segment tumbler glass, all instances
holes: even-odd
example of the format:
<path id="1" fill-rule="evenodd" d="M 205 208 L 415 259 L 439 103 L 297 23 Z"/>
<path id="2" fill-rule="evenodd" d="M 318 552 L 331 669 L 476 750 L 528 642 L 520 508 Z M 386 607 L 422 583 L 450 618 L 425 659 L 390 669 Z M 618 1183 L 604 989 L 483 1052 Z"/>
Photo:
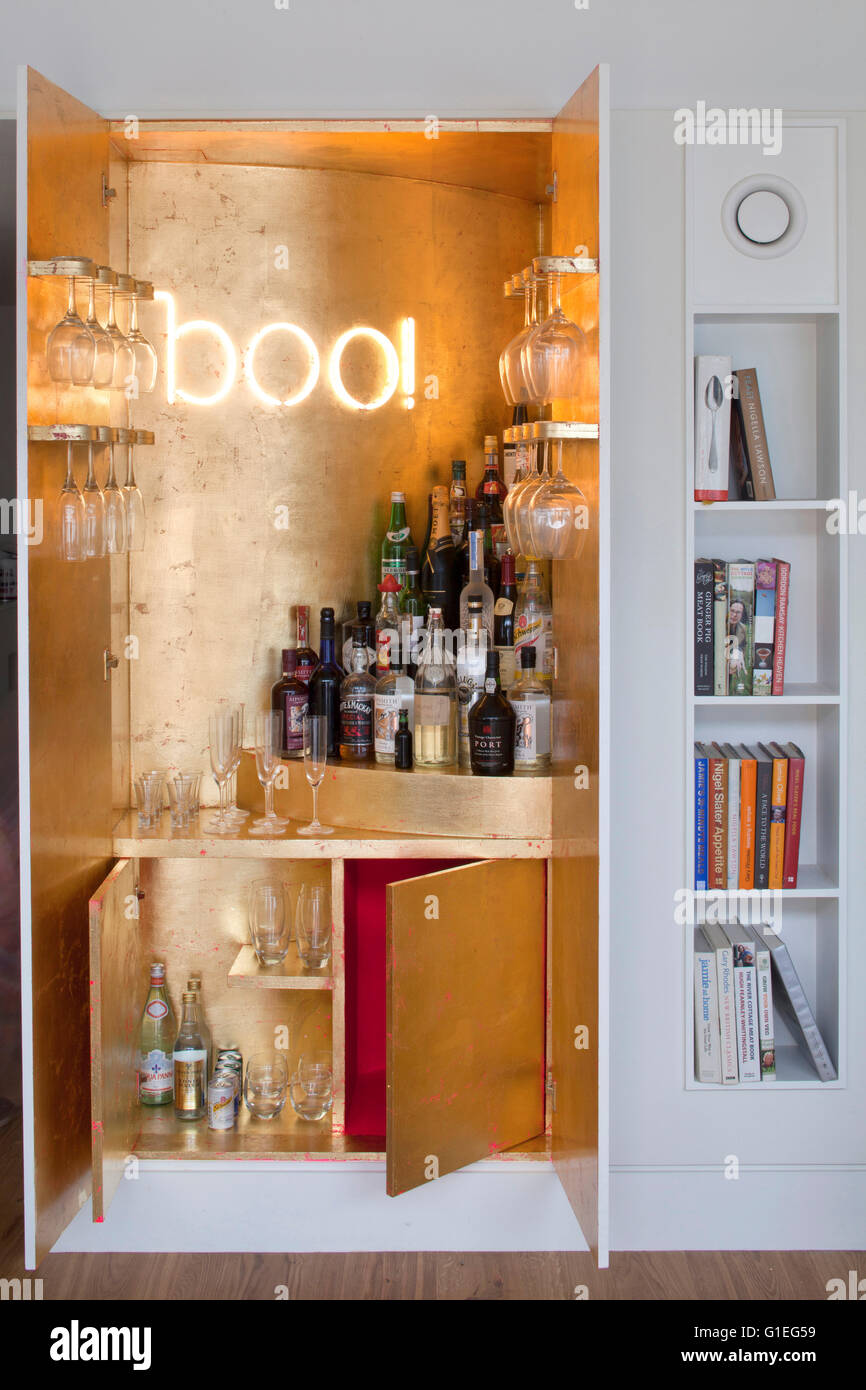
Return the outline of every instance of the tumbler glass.
<path id="1" fill-rule="evenodd" d="M 288 1074 L 285 1055 L 280 1051 L 254 1053 L 247 1062 L 244 1084 L 244 1098 L 248 1109 L 255 1119 L 270 1120 L 276 1118 L 283 1110 L 286 1100 Z"/>
<path id="2" fill-rule="evenodd" d="M 328 889 L 321 885 L 302 885 L 298 896 L 296 918 L 298 952 L 301 959 L 308 968 L 319 969 L 329 962 L 331 954 L 331 932 L 330 895 Z"/>
<path id="3" fill-rule="evenodd" d="M 289 1091 L 292 1107 L 301 1119 L 314 1122 L 323 1119 L 333 1107 L 333 1077 L 331 1055 L 329 1051 L 315 1050 L 303 1054 L 299 1059 L 296 1072 L 292 1076 Z"/>
<path id="4" fill-rule="evenodd" d="M 277 965 L 285 959 L 291 937 L 291 917 L 287 909 L 285 890 L 283 884 L 261 879 L 250 884 L 248 903 L 250 937 L 260 964 L 264 966 Z"/>

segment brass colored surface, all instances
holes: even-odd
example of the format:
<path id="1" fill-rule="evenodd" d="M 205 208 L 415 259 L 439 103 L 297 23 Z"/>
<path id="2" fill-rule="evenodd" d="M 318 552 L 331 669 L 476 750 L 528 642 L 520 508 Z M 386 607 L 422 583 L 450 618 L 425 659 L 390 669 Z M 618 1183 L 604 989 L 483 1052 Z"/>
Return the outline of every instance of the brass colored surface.
<path id="1" fill-rule="evenodd" d="M 28 275 L 33 277 L 54 276 L 72 277 L 87 279 L 95 278 L 97 271 L 97 267 L 94 262 L 82 257 L 56 257 L 49 260 L 28 260 Z"/>
<path id="2" fill-rule="evenodd" d="M 28 439 L 30 443 L 64 442 L 81 443 L 95 440 L 97 436 L 96 426 L 77 424 L 51 424 L 47 425 L 28 425 Z M 62 458 L 65 465 L 65 452 Z"/>
<path id="3" fill-rule="evenodd" d="M 284 961 L 277 965 L 265 966 L 260 964 L 252 945 L 243 945 L 228 973 L 227 982 L 228 986 L 257 989 L 311 989 L 328 990 L 332 988 L 332 980 L 326 969 L 314 970 L 305 966 L 298 953 L 297 942 L 293 940 L 290 944 L 289 951 Z"/>
<path id="4" fill-rule="evenodd" d="M 529 860 L 467 865 L 387 885 L 388 1016 L 387 1021 L 387 1190 L 391 1197 L 542 1133 L 544 1126 L 545 1003 L 544 956 L 545 922 L 545 869 Z"/>
<path id="5" fill-rule="evenodd" d="M 90 1012 L 93 1221 L 102 1221 L 122 1178 L 124 1163 L 133 1148 L 140 1126 L 141 1108 L 137 1102 L 138 1028 L 147 988 L 146 975 L 149 964 L 136 915 L 138 903 L 136 896 L 138 866 L 133 860 L 118 861 L 89 903 L 90 949 Z"/>
<path id="6" fill-rule="evenodd" d="M 139 1159 L 249 1159 L 264 1161 L 309 1158 L 310 1162 L 360 1160 L 383 1161 L 381 1136 L 348 1136 L 334 1132 L 329 1116 L 318 1122 L 300 1120 L 288 1102 L 280 1115 L 269 1122 L 253 1118 L 242 1102 L 238 1125 L 229 1131 L 213 1131 L 208 1128 L 206 1119 L 195 1123 L 176 1122 L 171 1115 L 162 1115 L 156 1110 L 149 1111 L 143 1118 L 135 1152 Z M 233 1215 L 229 1210 L 225 1219 L 230 1223 Z"/>
<path id="7" fill-rule="evenodd" d="M 345 1002 L 346 988 L 345 965 L 345 884 L 344 863 L 334 858 L 331 862 L 331 894 L 332 948 L 331 967 L 332 977 L 332 1054 L 334 1097 L 334 1105 L 332 1115 L 332 1128 L 337 1135 L 343 1133 L 345 1127 L 346 1069 L 346 1013 Z"/>
<path id="8" fill-rule="evenodd" d="M 23 670 L 29 670 L 29 807 L 31 891 L 33 1092 L 33 1153 L 24 1157 L 35 1169 L 36 1253 L 39 1260 L 57 1240 L 89 1191 L 91 1162 L 90 1098 L 88 901 L 108 872 L 110 849 L 111 766 L 110 692 L 103 679 L 103 650 L 109 643 L 110 612 L 108 563 L 67 564 L 56 557 L 59 491 L 65 474 L 66 450 L 51 444 L 20 441 L 20 457 L 27 453 L 27 473 L 19 479 L 18 496 L 43 503 L 42 544 L 19 544 L 20 594 L 29 593 L 27 616 L 31 638 L 20 654 Z M 101 206 L 101 171 L 109 166 L 107 123 L 33 71 L 27 73 L 27 245 L 19 250 L 20 259 L 44 260 L 71 246 L 97 260 L 108 256 L 108 221 Z M 18 429 L 68 420 L 97 425 L 109 419 L 107 393 L 58 389 L 49 379 L 44 352 L 48 335 L 66 311 L 66 284 L 60 277 L 27 281 L 27 412 Z M 74 451 L 78 482 L 83 481 L 84 447 Z"/>
<path id="9" fill-rule="evenodd" d="M 130 631 L 129 592 L 129 556 L 125 555 L 110 556 L 111 622 L 111 650 L 120 655 L 120 663 L 111 680 L 112 754 L 112 805 L 115 809 L 130 805 L 129 753 L 130 743 L 130 673 L 137 657 L 128 640 Z M 116 191 L 116 196 L 111 202 L 109 255 L 112 266 L 125 268 L 127 264 L 129 228 L 129 178 L 127 161 L 112 149 L 108 173 L 109 183 Z M 121 439 L 121 430 L 126 434 L 137 407 L 137 401 L 127 402 L 124 392 L 110 392 L 110 421 Z M 115 449 L 118 482 L 123 485 L 126 475 L 126 448 Z M 103 450 L 96 461 L 98 476 L 103 486 L 107 478 L 108 456 Z M 106 295 L 98 296 L 98 312 L 106 310 Z M 151 532 L 146 543 L 155 544 L 156 539 Z M 121 315 L 121 328 L 127 328 L 127 320 Z M 145 506 L 149 505 L 145 485 Z"/>

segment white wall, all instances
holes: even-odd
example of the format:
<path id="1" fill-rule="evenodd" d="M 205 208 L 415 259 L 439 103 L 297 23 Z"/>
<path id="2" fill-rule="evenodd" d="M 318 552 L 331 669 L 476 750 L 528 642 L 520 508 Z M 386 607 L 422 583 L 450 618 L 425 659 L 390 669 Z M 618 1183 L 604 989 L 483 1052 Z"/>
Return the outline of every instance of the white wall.
<path id="1" fill-rule="evenodd" d="M 808 1216 L 811 1244 L 820 1230 L 828 1247 L 839 1238 L 842 1197 L 850 1249 L 866 1237 L 866 1166 L 855 1180 L 841 1169 L 866 1163 L 866 940 L 864 922 L 866 792 L 858 772 L 866 754 L 866 731 L 857 716 L 866 696 L 866 620 L 859 597 L 866 584 L 866 535 L 851 540 L 851 804 L 849 810 L 849 1087 L 840 1091 L 697 1093 L 683 1089 L 683 1008 L 682 929 L 673 922 L 673 894 L 683 883 L 685 784 L 682 720 L 685 665 L 683 636 L 687 598 L 683 583 L 685 544 L 682 497 L 685 488 L 684 389 L 684 152 L 673 144 L 670 112 L 616 112 L 612 123 L 612 338 L 613 774 L 612 799 L 616 842 L 628 873 L 614 873 L 612 909 L 612 1145 L 615 1248 L 726 1244 L 719 1231 L 736 1204 L 753 1246 L 767 1246 Z M 861 444 L 866 428 L 866 401 L 858 385 L 866 371 L 866 268 L 858 251 L 866 218 L 866 115 L 851 115 L 848 126 L 849 276 L 850 485 L 866 497 L 866 465 Z M 747 1174 L 737 1184 L 722 1177 L 724 1159 L 732 1153 L 745 1165 L 830 1167 L 798 1193 L 793 1210 L 780 1211 L 780 1178 L 769 1184 Z M 860 1204 L 851 1201 L 851 1181 L 859 1182 Z M 691 1174 L 670 1172 L 681 1164 L 697 1169 Z"/>

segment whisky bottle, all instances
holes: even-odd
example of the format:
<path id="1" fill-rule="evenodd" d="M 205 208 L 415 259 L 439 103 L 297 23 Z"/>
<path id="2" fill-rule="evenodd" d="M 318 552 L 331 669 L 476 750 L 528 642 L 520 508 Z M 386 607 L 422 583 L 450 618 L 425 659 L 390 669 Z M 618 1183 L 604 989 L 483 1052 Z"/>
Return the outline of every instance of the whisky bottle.
<path id="1" fill-rule="evenodd" d="M 553 637 L 553 617 L 550 596 L 543 578 L 540 562 L 534 558 L 527 558 L 524 582 L 519 586 L 515 617 L 515 658 L 520 661 L 520 650 L 529 644 L 536 648 L 536 675 L 548 684 L 552 685 L 554 656 Z"/>
<path id="2" fill-rule="evenodd" d="M 393 766 L 395 762 L 395 740 L 399 725 L 399 718 L 401 711 L 407 714 L 407 727 L 411 729 L 414 722 L 414 681 L 402 669 L 396 636 L 393 643 L 390 633 L 382 632 L 379 636 L 377 675 L 374 698 L 374 745 L 376 762 Z M 396 655 L 393 661 L 391 656 L 392 644 Z"/>
<path id="3" fill-rule="evenodd" d="M 462 641 L 458 652 L 456 666 L 459 722 L 458 735 L 458 758 L 460 766 L 470 768 L 469 716 L 472 709 L 484 692 L 487 664 L 486 660 L 489 647 L 488 634 L 483 622 L 483 601 L 479 594 L 469 595 L 466 628 L 460 634 Z"/>
<path id="4" fill-rule="evenodd" d="M 339 698 L 340 718 L 340 738 L 339 751 L 341 759 L 351 762 L 367 762 L 373 757 L 373 725 L 374 701 L 376 681 L 369 673 L 366 635 L 363 625 L 356 624 L 353 636 L 352 669 L 341 682 Z"/>
<path id="5" fill-rule="evenodd" d="M 282 653 L 282 678 L 272 689 L 271 708 L 283 714 L 283 746 L 280 753 L 283 758 L 299 759 L 303 757 L 303 717 L 308 712 L 309 694 L 307 684 L 297 678 L 297 650 L 284 649 Z"/>
<path id="6" fill-rule="evenodd" d="M 319 663 L 309 683 L 309 713 L 326 716 L 328 720 L 328 757 L 338 757 L 340 738 L 340 687 L 345 673 L 335 659 L 335 628 L 333 607 L 326 607 L 321 610 L 320 621 L 320 639 L 321 653 Z"/>
<path id="7" fill-rule="evenodd" d="M 150 969 L 150 985 L 140 1024 L 138 1081 L 140 1104 L 147 1106 L 171 1105 L 173 1098 L 172 1054 L 176 1025 L 165 985 L 165 965 L 155 962 Z"/>
<path id="8" fill-rule="evenodd" d="M 514 772 L 528 774 L 546 771 L 551 765 L 551 695 L 549 685 L 539 679 L 535 672 L 536 652 L 534 646 L 528 645 L 521 649 L 522 675 L 509 692 L 509 700 L 515 712 L 515 743 Z"/>
<path id="9" fill-rule="evenodd" d="M 514 770 L 515 713 L 511 705 L 501 692 L 499 680 L 499 655 L 494 651 L 488 653 L 484 693 L 472 709 L 469 716 L 470 761 L 473 774 L 489 776 L 510 775 Z"/>
<path id="10" fill-rule="evenodd" d="M 448 495 L 448 490 L 443 486 L 436 486 L 433 491 L 433 524 L 426 557 L 423 563 L 421 577 L 422 591 L 431 611 L 435 606 L 442 610 L 445 628 L 454 631 L 459 625 L 459 578 L 456 565 L 456 553 L 451 535 Z"/>
<path id="11" fill-rule="evenodd" d="M 499 594 L 494 606 L 493 633 L 493 644 L 500 657 L 500 681 L 503 691 L 508 695 L 517 677 L 515 657 L 515 608 L 517 596 L 515 581 L 515 556 L 509 551 L 502 557 Z"/>
<path id="12" fill-rule="evenodd" d="M 297 616 L 296 667 L 295 674 L 297 679 L 308 685 L 319 660 L 317 653 L 309 644 L 309 605 L 297 605 Z"/>
<path id="13" fill-rule="evenodd" d="M 381 570 L 380 579 L 384 580 L 387 574 L 393 574 L 399 581 L 401 588 L 404 581 L 406 572 L 406 554 L 408 547 L 412 542 L 410 530 L 407 519 L 404 493 L 399 491 L 391 491 L 391 508 L 387 531 L 381 545 Z"/>
<path id="14" fill-rule="evenodd" d="M 428 626 L 415 680 L 415 722 L 414 745 L 415 761 L 418 766 L 435 767 L 453 765 L 457 757 L 457 690 L 455 662 L 447 646 L 441 607 L 430 608 Z"/>
<path id="15" fill-rule="evenodd" d="M 176 1118 L 185 1121 L 192 1121 L 202 1119 L 206 1112 L 206 1049 L 204 1040 L 201 1034 L 196 995 L 194 991 L 184 991 L 182 996 L 183 1010 L 182 1019 L 173 1050 L 174 1110 Z"/>

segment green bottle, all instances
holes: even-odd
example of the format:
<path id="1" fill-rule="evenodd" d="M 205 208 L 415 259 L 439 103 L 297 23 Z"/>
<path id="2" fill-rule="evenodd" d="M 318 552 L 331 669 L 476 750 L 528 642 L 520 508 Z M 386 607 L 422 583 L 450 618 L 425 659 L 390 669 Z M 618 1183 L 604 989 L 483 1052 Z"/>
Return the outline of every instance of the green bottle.
<path id="1" fill-rule="evenodd" d="M 165 985 L 165 965 L 155 962 L 150 968 L 150 987 L 141 1019 L 139 1041 L 139 1102 L 145 1106 L 171 1105 L 174 1099 L 172 1055 L 177 1028 Z"/>
<path id="2" fill-rule="evenodd" d="M 381 571 L 380 580 L 384 580 L 387 574 L 393 574 L 398 580 L 402 589 L 406 575 L 406 556 L 408 547 L 413 543 L 406 515 L 405 498 L 404 492 L 392 491 L 391 496 L 391 511 L 387 530 L 381 546 Z"/>

